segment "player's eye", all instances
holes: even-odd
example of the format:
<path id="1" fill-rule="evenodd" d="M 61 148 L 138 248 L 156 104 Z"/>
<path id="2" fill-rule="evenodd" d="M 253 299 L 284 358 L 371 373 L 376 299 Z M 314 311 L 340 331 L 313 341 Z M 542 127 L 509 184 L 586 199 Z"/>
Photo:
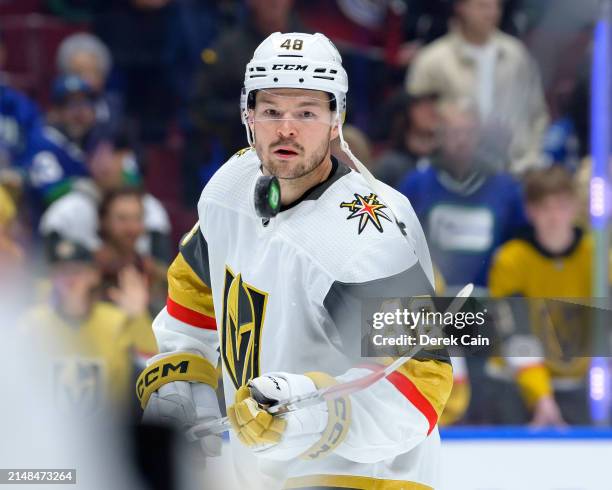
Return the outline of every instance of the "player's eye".
<path id="1" fill-rule="evenodd" d="M 310 111 L 302 111 L 300 115 L 300 118 L 305 119 L 312 119 L 316 118 L 316 114 L 314 112 Z"/>
<path id="2" fill-rule="evenodd" d="M 280 112 L 274 109 L 265 109 L 263 113 L 264 116 L 268 118 L 276 118 L 280 117 Z"/>

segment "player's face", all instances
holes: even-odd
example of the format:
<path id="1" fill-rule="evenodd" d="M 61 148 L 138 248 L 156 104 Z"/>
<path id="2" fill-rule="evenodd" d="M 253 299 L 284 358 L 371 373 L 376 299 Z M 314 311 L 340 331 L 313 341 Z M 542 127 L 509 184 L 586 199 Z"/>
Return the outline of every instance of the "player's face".
<path id="1" fill-rule="evenodd" d="M 577 213 L 577 205 L 576 200 L 570 193 L 560 193 L 547 196 L 535 203 L 526 205 L 529 218 L 539 236 L 564 236 L 573 228 Z"/>
<path id="2" fill-rule="evenodd" d="M 297 179 L 310 173 L 329 157 L 331 141 L 337 137 L 338 131 L 335 122 L 335 114 L 330 109 L 329 95 L 320 91 L 297 89 L 272 89 L 258 92 L 256 96 L 256 104 L 254 109 L 250 111 L 249 122 L 254 138 L 256 151 L 264 167 L 270 174 L 282 179 Z"/>
<path id="3" fill-rule="evenodd" d="M 142 200 L 137 196 L 127 195 L 118 197 L 111 203 L 105 216 L 102 223 L 103 230 L 106 238 L 117 247 L 126 252 L 134 252 L 136 243 L 138 239 L 144 232 L 144 214 Z"/>

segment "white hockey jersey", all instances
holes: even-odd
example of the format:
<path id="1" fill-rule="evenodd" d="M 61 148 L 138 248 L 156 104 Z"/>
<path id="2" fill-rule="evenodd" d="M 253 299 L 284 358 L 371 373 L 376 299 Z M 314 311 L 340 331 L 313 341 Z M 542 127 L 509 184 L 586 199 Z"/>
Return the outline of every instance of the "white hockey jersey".
<path id="1" fill-rule="evenodd" d="M 394 297 L 432 294 L 434 281 L 431 262 L 422 229 L 407 199 L 389 186 L 385 195 L 402 225 L 398 227 L 382 201 L 373 193 L 362 176 L 334 160 L 330 176 L 269 221 L 257 217 L 252 200 L 256 181 L 262 174 L 260 162 L 254 150 L 246 149 L 235 155 L 209 180 L 198 205 L 199 223 L 181 242 L 180 252 L 169 270 L 169 294 L 167 306 L 156 318 L 154 326 L 160 352 L 185 351 L 198 352 L 215 366 L 221 358 L 226 405 L 233 404 L 236 389 L 256 376 L 281 371 L 301 374 L 320 370 L 343 381 L 366 375 L 373 369 L 372 359 L 361 359 L 361 300 L 368 297 Z M 230 434 L 234 461 L 245 488 L 435 489 L 439 464 L 439 437 L 436 424 L 452 387 L 452 369 L 447 362 L 423 358 L 410 360 L 398 371 L 364 391 L 351 395 L 351 425 L 345 440 L 330 453 L 313 460 L 298 459 L 282 463 L 257 456 Z"/>

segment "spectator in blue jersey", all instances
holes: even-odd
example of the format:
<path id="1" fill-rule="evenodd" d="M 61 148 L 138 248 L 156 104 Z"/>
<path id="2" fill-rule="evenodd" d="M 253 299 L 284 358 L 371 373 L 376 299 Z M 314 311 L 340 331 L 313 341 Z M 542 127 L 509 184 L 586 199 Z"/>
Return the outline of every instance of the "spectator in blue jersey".
<path id="1" fill-rule="evenodd" d="M 25 95 L 7 85 L 0 80 L 0 169 L 22 165 L 24 157 L 29 146 L 31 136 L 42 124 L 42 116 L 36 104 Z"/>
<path id="2" fill-rule="evenodd" d="M 441 122 L 439 149 L 432 159 L 433 165 L 425 169 L 418 169 L 406 177 L 398 189 L 410 199 L 427 236 L 432 258 L 447 282 L 449 292 L 470 282 L 484 289 L 493 252 L 500 244 L 513 237 L 526 223 L 519 184 L 508 174 L 499 169 L 498 162 L 488 161 L 489 152 L 484 151 L 487 142 L 482 140 L 476 109 L 468 103 L 447 103 L 440 106 Z"/>
<path id="3" fill-rule="evenodd" d="M 35 222 L 40 212 L 52 202 L 69 191 L 71 182 L 74 178 L 89 175 L 84 160 L 84 146 L 95 124 L 95 97 L 90 85 L 76 75 L 60 76 L 55 80 L 52 90 L 52 106 L 45 126 L 33 136 L 26 163 Z"/>
<path id="4" fill-rule="evenodd" d="M 0 79 L 0 187 L 4 186 L 4 191 L 9 191 L 17 201 L 22 191 L 23 179 L 21 167 L 28 148 L 31 136 L 42 124 L 42 116 L 36 104 L 25 95 L 11 87 L 6 73 L 2 72 Z M 0 32 L 0 70 L 4 69 L 7 51 Z"/>

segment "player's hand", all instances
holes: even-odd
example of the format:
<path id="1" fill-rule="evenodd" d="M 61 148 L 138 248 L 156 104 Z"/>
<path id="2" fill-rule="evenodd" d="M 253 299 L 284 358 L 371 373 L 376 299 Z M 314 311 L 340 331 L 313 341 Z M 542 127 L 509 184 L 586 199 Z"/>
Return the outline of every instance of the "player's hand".
<path id="1" fill-rule="evenodd" d="M 298 456 L 318 440 L 327 423 L 327 405 L 323 403 L 283 415 L 272 416 L 266 409 L 282 400 L 316 390 L 314 382 L 307 376 L 285 373 L 272 373 L 252 380 L 236 392 L 235 403 L 228 408 L 228 417 L 235 433 L 241 442 L 256 451 L 274 459 L 288 459 Z"/>
<path id="2" fill-rule="evenodd" d="M 147 422 L 173 426 L 184 431 L 197 423 L 203 423 L 221 417 L 215 390 L 210 386 L 203 383 L 183 381 L 173 381 L 162 386 L 152 394 L 148 401 L 144 411 L 143 421 Z M 204 456 L 219 456 L 221 452 L 222 439 L 220 435 L 209 435 L 199 440 Z"/>
<path id="3" fill-rule="evenodd" d="M 558 405 L 552 396 L 544 396 L 536 404 L 534 410 L 534 415 L 529 425 L 532 427 L 565 427 L 568 425 L 563 418 Z"/>

